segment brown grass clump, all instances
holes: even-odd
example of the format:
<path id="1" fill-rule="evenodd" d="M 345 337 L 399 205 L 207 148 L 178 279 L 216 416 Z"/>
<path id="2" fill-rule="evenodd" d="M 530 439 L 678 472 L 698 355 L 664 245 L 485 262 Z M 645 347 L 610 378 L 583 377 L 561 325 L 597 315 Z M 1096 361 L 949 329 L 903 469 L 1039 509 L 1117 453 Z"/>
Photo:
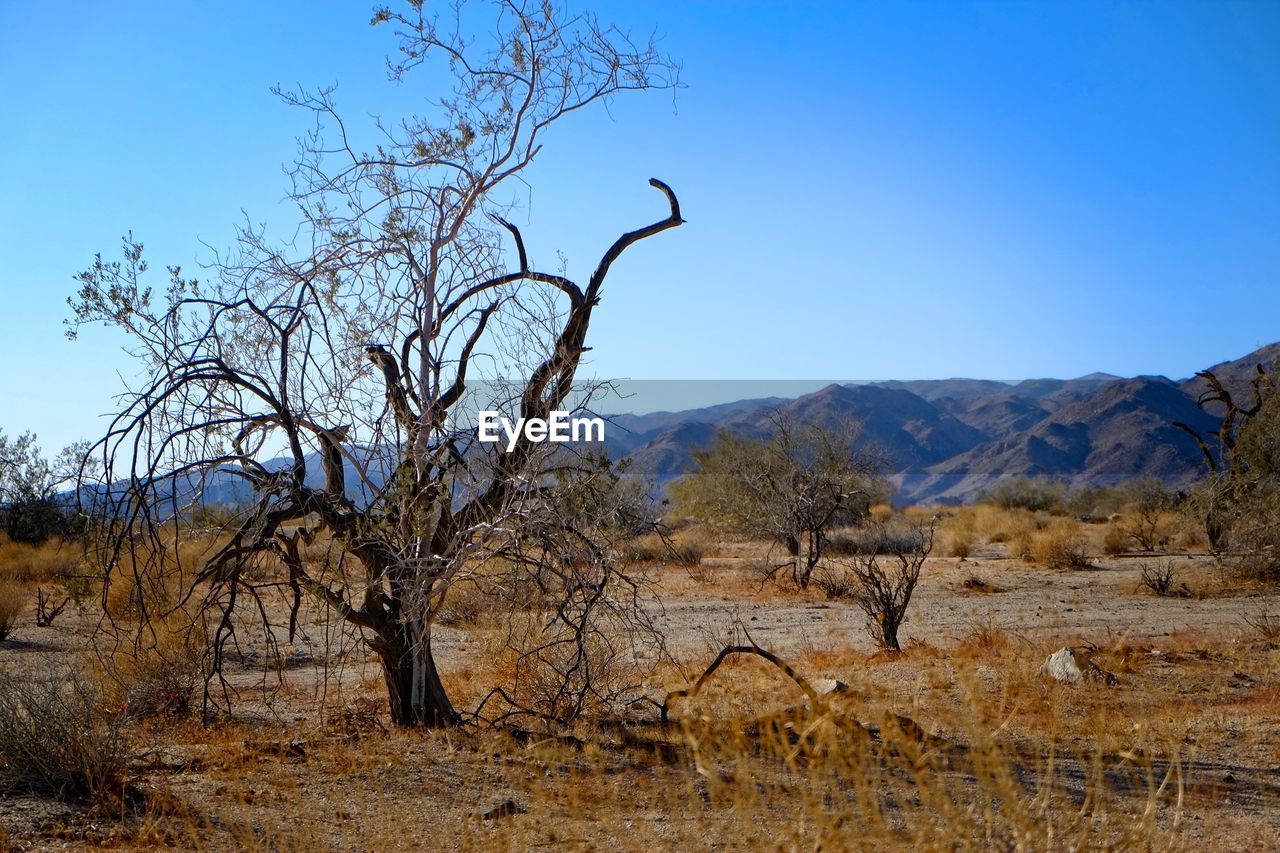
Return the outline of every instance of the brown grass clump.
<path id="1" fill-rule="evenodd" d="M 656 532 L 647 533 L 627 541 L 622 547 L 623 559 L 633 563 L 678 564 L 690 567 L 698 566 L 714 545 L 712 539 L 704 529 L 696 527 L 686 527 L 667 537 Z"/>
<path id="2" fill-rule="evenodd" d="M 1055 518 L 1044 529 L 1031 534 L 1029 549 L 1035 563 L 1051 568 L 1085 568 L 1090 565 L 1088 540 L 1081 531 L 1079 522 L 1064 518 Z"/>
<path id="3" fill-rule="evenodd" d="M 79 547 L 71 543 L 65 543 L 60 540 L 51 540 L 40 545 L 31 545 L 0 539 L 0 578 L 28 584 L 64 580 L 75 574 L 79 563 Z"/>
<path id="4" fill-rule="evenodd" d="M 1105 553 L 1110 556 L 1114 556 L 1126 553 L 1130 550 L 1131 537 L 1125 530 L 1114 524 L 1110 524 L 1105 532 L 1102 546 Z"/>
<path id="5" fill-rule="evenodd" d="M 965 559 L 971 555 L 979 539 L 975 509 L 963 506 L 943 521 L 940 528 L 946 543 L 947 551 L 950 556 Z"/>

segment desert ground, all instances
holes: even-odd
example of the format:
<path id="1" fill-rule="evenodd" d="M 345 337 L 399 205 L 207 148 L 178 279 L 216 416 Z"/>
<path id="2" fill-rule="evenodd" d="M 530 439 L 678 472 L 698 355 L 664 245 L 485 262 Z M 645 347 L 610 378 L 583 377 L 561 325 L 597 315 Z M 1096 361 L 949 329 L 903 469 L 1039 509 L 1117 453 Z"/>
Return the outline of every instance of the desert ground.
<path id="1" fill-rule="evenodd" d="M 924 566 L 897 652 L 876 650 L 862 611 L 850 601 L 767 582 L 758 569 L 768 545 L 707 536 L 697 565 L 658 560 L 644 568 L 657 594 L 649 611 L 668 642 L 666 659 L 645 674 L 644 692 L 659 704 L 669 691 L 688 687 L 725 645 L 752 643 L 789 663 L 798 679 L 754 655 L 732 655 L 695 695 L 674 699 L 664 726 L 654 706 L 634 705 L 616 719 L 559 728 L 480 722 L 440 731 L 399 731 L 389 724 L 377 658 L 321 609 L 307 604 L 292 645 L 282 638 L 289 611 L 283 600 L 268 614 L 282 642 L 277 664 L 263 634 L 242 633 L 225 669 L 237 694 L 231 718 L 202 724 L 197 697 L 190 712 L 149 716 L 129 723 L 125 789 L 105 802 L 11 788 L 0 795 L 0 838 L 12 849 L 148 848 L 391 849 L 703 849 L 1058 848 L 1266 849 L 1280 838 L 1280 595 L 1274 587 L 1244 580 L 1195 547 L 1167 555 L 1102 553 L 1105 524 L 1080 528 L 1094 548 L 1085 568 L 1053 568 L 1010 556 L 1008 544 L 979 536 L 971 548 L 950 546 L 945 520 L 934 553 Z M 41 628 L 34 624 L 34 591 L 0 650 L 0 672 L 20 681 L 71 671 L 93 681 L 112 658 L 99 601 L 90 596 Z M 502 620 L 480 607 L 460 607 L 438 626 L 433 645 L 458 708 L 472 709 L 502 674 Z M 1088 662 L 1081 682 L 1058 682 L 1041 670 L 1048 655 L 1067 646 Z M 1156 595 L 1142 580 L 1143 567 L 1172 560 L 1176 576 L 1168 595 Z"/>

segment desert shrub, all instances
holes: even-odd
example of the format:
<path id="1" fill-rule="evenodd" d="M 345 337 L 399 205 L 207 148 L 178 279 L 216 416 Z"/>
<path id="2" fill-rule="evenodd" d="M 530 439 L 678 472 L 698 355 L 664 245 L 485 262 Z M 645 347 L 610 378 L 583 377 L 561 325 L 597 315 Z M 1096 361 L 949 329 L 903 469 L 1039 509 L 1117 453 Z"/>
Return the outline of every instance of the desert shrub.
<path id="1" fill-rule="evenodd" d="M 854 601 L 866 615 L 868 632 L 882 649 L 900 650 L 898 631 L 907 616 L 907 609 L 919 578 L 920 571 L 934 544 L 935 525 L 918 523 L 887 530 L 885 525 L 872 525 L 865 550 L 854 551 L 848 563 L 821 564 L 814 573 L 813 581 L 830 599 L 845 598 Z"/>
<path id="2" fill-rule="evenodd" d="M 1108 528 L 1103 539 L 1103 549 L 1106 554 L 1113 556 L 1125 553 L 1129 550 L 1131 538 L 1128 532 L 1123 528 L 1113 523 Z"/>
<path id="3" fill-rule="evenodd" d="M 1035 514 L 1023 509 L 1007 510 L 991 505 L 978 505 L 973 508 L 975 531 L 979 538 L 993 544 L 1009 543 L 1013 539 L 1036 527 Z"/>
<path id="4" fill-rule="evenodd" d="M 79 564 L 79 547 L 56 539 L 37 545 L 6 540 L 0 541 L 0 577 L 26 583 L 45 583 L 66 579 L 75 573 Z"/>
<path id="5" fill-rule="evenodd" d="M 56 619 L 66 608 L 71 601 L 70 595 L 59 598 L 55 596 L 46 596 L 44 589 L 37 589 L 36 627 L 51 627 Z"/>
<path id="6" fill-rule="evenodd" d="M 771 435 L 758 441 L 723 430 L 715 436 L 710 449 L 693 451 L 697 469 L 671 485 L 670 493 L 681 513 L 692 516 L 712 528 L 770 540 L 786 548 L 793 559 L 791 576 L 799 587 L 806 587 L 822 558 L 833 528 L 862 521 L 887 488 L 880 476 L 881 460 L 877 455 L 855 448 L 856 428 L 852 423 L 835 428 L 800 422 L 778 409 L 769 415 Z"/>
<path id="7" fill-rule="evenodd" d="M 1089 548 L 1087 539 L 1081 533 L 1078 522 L 1065 519 L 1056 519 L 1054 523 L 1048 525 L 1045 529 L 1032 533 L 1030 539 L 1030 551 L 1035 563 L 1052 568 L 1084 568 L 1089 566 Z"/>
<path id="8" fill-rule="evenodd" d="M 843 529 L 832 534 L 829 541 L 827 551 L 834 556 L 859 556 L 892 555 L 910 552 L 919 545 L 918 525 L 904 523 L 892 524 L 873 523 L 860 527 Z"/>
<path id="9" fill-rule="evenodd" d="M 623 559 L 638 563 L 665 563 L 674 562 L 690 567 L 699 565 L 710 549 L 711 543 L 706 533 L 699 528 L 693 527 L 668 535 L 654 531 L 633 538 L 623 543 L 621 548 Z"/>
<path id="10" fill-rule="evenodd" d="M 978 496 L 978 502 L 992 504 L 1003 509 L 1025 509 L 1033 512 L 1050 511 L 1063 511 L 1068 494 L 1066 485 L 1058 482 L 1037 478 L 1016 477 L 1001 480 L 986 490 Z"/>
<path id="11" fill-rule="evenodd" d="M 1141 578 L 1143 585 L 1157 595 L 1162 596 L 1169 595 L 1174 589 L 1176 570 L 1173 560 L 1154 562 L 1145 562 L 1141 564 Z"/>
<path id="12" fill-rule="evenodd" d="M 96 690 L 108 707 L 126 710 L 130 717 L 137 719 L 152 717 L 172 718 L 185 716 L 192 710 L 197 692 L 204 675 L 203 649 L 209 647 L 199 624 L 170 615 L 168 620 L 157 617 L 135 642 L 117 646 L 103 653 Z"/>
<path id="13" fill-rule="evenodd" d="M 1177 494 L 1161 481 L 1151 476 L 1125 485 L 1121 489 L 1127 499 L 1120 526 L 1144 551 L 1154 551 L 1164 546 L 1171 537 L 1172 528 L 1176 523 L 1175 509 L 1178 501 Z"/>
<path id="14" fill-rule="evenodd" d="M 130 746 L 124 730 L 129 716 L 107 710 L 91 685 L 73 672 L 61 677 L 26 682 L 0 673 L 0 784 L 9 790 L 35 792 L 65 799 L 88 800 L 104 805 L 117 805 L 123 800 Z"/>
<path id="15" fill-rule="evenodd" d="M 0 641 L 7 639 L 23 609 L 26 596 L 26 590 L 22 585 L 12 581 L 0 580 Z"/>

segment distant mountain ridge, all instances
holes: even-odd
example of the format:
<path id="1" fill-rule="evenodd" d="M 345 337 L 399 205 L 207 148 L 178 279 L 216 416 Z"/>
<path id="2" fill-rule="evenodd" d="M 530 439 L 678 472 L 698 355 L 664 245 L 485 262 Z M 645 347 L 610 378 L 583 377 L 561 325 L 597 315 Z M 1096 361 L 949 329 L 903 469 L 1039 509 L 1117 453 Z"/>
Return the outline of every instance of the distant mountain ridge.
<path id="1" fill-rule="evenodd" d="M 611 455 L 630 455 L 634 470 L 663 485 L 693 469 L 693 449 L 708 446 L 719 429 L 755 438 L 768 434 L 770 409 L 825 427 L 852 420 L 860 424 L 859 442 L 876 447 L 888 460 L 900 500 L 913 503 L 969 501 L 1004 476 L 1049 477 L 1076 486 L 1106 486 L 1137 477 L 1154 476 L 1175 487 L 1187 488 L 1203 475 L 1203 457 L 1192 438 L 1172 424 L 1179 420 L 1206 434 L 1218 425 L 1214 414 L 1198 408 L 1195 397 L 1207 386 L 1197 376 L 1175 382 L 1162 376 L 1123 378 L 1099 372 L 1073 379 L 1033 379 L 1016 382 L 976 379 L 886 381 L 852 385 L 833 385 L 791 400 L 751 400 L 683 412 L 620 416 L 614 420 L 645 430 L 629 432 L 629 441 L 609 441 Z M 1234 393 L 1246 394 L 1258 363 L 1268 367 L 1280 359 L 1279 342 L 1212 368 Z"/>
<path id="2" fill-rule="evenodd" d="M 1203 476 L 1203 458 L 1193 439 L 1173 424 L 1179 420 L 1206 434 L 1219 424 L 1213 409 L 1202 411 L 1195 401 L 1207 386 L 1199 376 L 1175 381 L 1159 376 L 1124 378 L 1094 373 L 1073 380 L 1034 379 L 1015 382 L 975 379 L 915 380 L 831 385 L 795 398 L 759 397 L 683 411 L 609 415 L 603 448 L 612 459 L 630 458 L 632 470 L 662 488 L 694 468 L 693 450 L 708 447 L 720 429 L 756 439 L 770 434 L 775 409 L 799 421 L 830 429 L 853 422 L 859 426 L 857 443 L 875 448 L 886 459 L 900 502 L 966 502 L 1005 477 L 1047 477 L 1076 486 L 1104 486 L 1149 475 L 1183 489 Z M 214 505 L 238 505 L 252 497 L 248 484 L 225 465 L 184 476 L 168 487 L 173 508 L 196 501 Z M 1268 367 L 1280 361 L 1279 342 L 1211 368 L 1233 394 L 1247 400 L 1258 363 Z M 358 503 L 369 500 L 387 475 L 373 462 L 382 454 L 357 448 L 371 481 L 363 484 L 351 460 L 344 460 L 348 498 Z M 322 466 L 314 455 L 308 459 L 309 479 L 319 486 Z M 291 464 L 283 457 L 266 463 L 268 468 Z"/>

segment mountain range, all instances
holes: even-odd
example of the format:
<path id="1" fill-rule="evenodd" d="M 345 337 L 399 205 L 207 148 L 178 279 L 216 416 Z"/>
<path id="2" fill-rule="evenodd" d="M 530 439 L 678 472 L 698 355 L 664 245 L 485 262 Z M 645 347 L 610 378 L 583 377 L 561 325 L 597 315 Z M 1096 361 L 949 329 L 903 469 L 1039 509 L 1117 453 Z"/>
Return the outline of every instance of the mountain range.
<path id="1" fill-rule="evenodd" d="M 1205 434 L 1219 425 L 1213 409 L 1201 410 L 1196 399 L 1207 387 L 1198 376 L 1176 381 L 1160 376 L 1121 377 L 1097 373 L 1073 379 L 1035 379 L 1015 382 L 975 379 L 888 381 L 846 385 L 834 384 L 795 399 L 761 398 L 684 411 L 614 416 L 606 433 L 606 447 L 612 457 L 631 457 L 632 469 L 663 486 L 694 468 L 692 450 L 708 446 L 719 429 L 754 438 L 767 434 L 774 408 L 800 421 L 828 428 L 851 421 L 861 425 L 857 441 L 875 447 L 886 459 L 902 503 L 968 501 L 1000 479 L 1008 477 L 1047 477 L 1076 486 L 1107 486 L 1150 475 L 1180 489 L 1191 485 L 1204 474 L 1204 460 L 1194 440 L 1173 424 L 1180 421 Z M 1279 342 L 1210 368 L 1234 394 L 1246 395 L 1258 363 L 1268 367 L 1280 358 Z"/>
<path id="2" fill-rule="evenodd" d="M 1204 474 L 1204 458 L 1193 439 L 1173 424 L 1180 421 L 1207 435 L 1220 423 L 1211 405 L 1205 412 L 1196 403 L 1207 386 L 1199 376 L 1176 381 L 1160 376 L 1120 377 L 1097 373 L 1069 380 L 1039 379 L 1012 382 L 978 379 L 917 380 L 835 384 L 796 398 L 763 397 L 674 412 L 610 415 L 603 448 L 613 460 L 630 458 L 632 470 L 661 489 L 695 467 L 693 450 L 708 447 L 720 429 L 754 439 L 768 436 L 777 413 L 833 431 L 857 425 L 856 444 L 873 447 L 886 461 L 900 503 L 962 502 L 970 500 L 1000 479 L 1010 477 L 1047 477 L 1075 486 L 1106 486 L 1149 475 L 1180 489 L 1191 485 Z M 187 475 L 163 487 L 175 507 L 197 500 L 214 505 L 237 505 L 252 497 L 246 481 L 222 467 Z M 1210 368 L 1233 394 L 1247 400 L 1258 363 L 1268 366 L 1280 360 L 1279 342 Z M 348 496 L 359 503 L 370 499 L 350 461 L 346 461 Z M 367 447 L 355 451 L 372 466 L 370 472 L 375 489 L 385 475 L 371 461 L 382 455 Z M 308 460 L 309 481 L 318 486 L 323 476 L 317 456 Z M 282 468 L 292 463 L 283 457 L 265 463 L 268 468 Z"/>

